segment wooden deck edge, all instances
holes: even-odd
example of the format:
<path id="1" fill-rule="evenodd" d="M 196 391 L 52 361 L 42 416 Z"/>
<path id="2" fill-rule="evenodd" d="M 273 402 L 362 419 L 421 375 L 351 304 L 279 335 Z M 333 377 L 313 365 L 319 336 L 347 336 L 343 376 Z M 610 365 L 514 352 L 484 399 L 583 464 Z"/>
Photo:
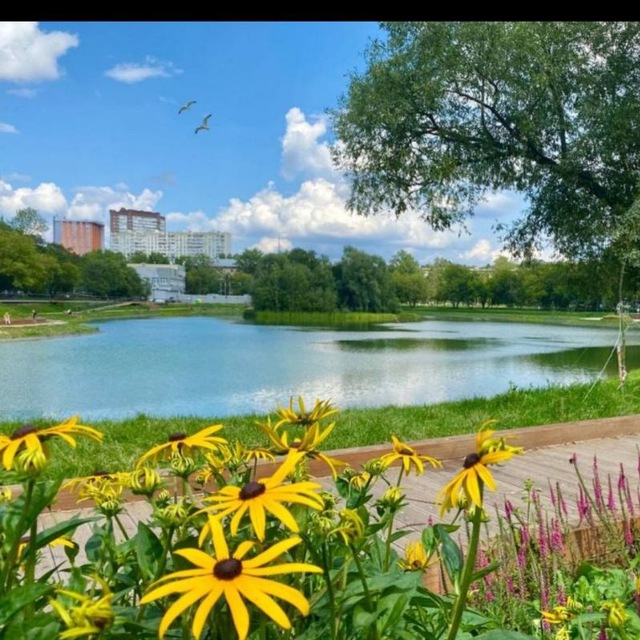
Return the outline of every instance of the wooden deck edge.
<path id="1" fill-rule="evenodd" d="M 522 446 L 525 451 L 549 446 L 603 438 L 608 438 L 640 433 L 640 414 L 632 415 L 512 429 L 502 431 L 513 446 Z M 443 461 L 462 461 L 467 454 L 474 451 L 475 443 L 475 434 L 462 435 L 428 439 L 408 443 L 421 455 L 428 455 Z M 392 451 L 391 434 L 389 434 L 389 443 L 329 451 L 326 454 L 343 462 L 356 469 L 369 460 Z M 52 509 L 57 510 L 77 509 L 90 505 L 87 503 L 77 504 L 77 495 L 66 490 L 60 492 Z M 323 460 L 313 459 L 310 465 L 310 474 L 315 477 L 325 477 L 331 474 Z M 260 463 L 257 469 L 257 477 L 261 478 L 271 476 L 281 461 Z M 127 502 L 145 498 L 128 492 L 124 495 Z"/>

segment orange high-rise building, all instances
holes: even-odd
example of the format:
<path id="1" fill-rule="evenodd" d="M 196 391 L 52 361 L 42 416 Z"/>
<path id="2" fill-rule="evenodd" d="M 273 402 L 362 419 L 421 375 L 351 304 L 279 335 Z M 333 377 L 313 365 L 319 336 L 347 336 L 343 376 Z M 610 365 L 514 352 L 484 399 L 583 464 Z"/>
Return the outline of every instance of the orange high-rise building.
<path id="1" fill-rule="evenodd" d="M 88 221 L 69 220 L 54 218 L 54 242 L 63 246 L 77 255 L 83 255 L 95 250 L 102 250 L 104 247 L 104 225 L 100 223 Z"/>

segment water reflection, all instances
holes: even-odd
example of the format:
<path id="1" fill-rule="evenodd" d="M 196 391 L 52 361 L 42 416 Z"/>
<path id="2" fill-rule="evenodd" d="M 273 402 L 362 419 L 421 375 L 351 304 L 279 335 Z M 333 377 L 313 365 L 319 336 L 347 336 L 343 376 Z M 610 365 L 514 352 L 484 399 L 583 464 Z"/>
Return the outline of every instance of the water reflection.
<path id="1" fill-rule="evenodd" d="M 113 419 L 143 413 L 162 416 L 187 415 L 212 417 L 254 412 L 263 416 L 278 403 L 287 404 L 290 396 L 329 399 L 341 408 L 434 403 L 502 393 L 512 385 L 522 388 L 593 380 L 603 367 L 618 337 L 615 329 L 476 322 L 448 322 L 436 321 L 369 327 L 367 331 L 260 326 L 214 318 L 162 318 L 102 323 L 98 334 L 59 339 L 0 343 L 0 418 L 26 419 L 41 417 L 60 419 L 79 413 L 85 421 L 107 418 Z M 640 366 L 639 346 L 629 346 L 628 369 Z M 640 344 L 640 332 L 629 332 L 630 345 Z M 615 374 L 615 355 L 606 371 Z"/>
<path id="2" fill-rule="evenodd" d="M 389 350 L 396 351 L 415 350 L 419 349 L 433 351 L 458 351 L 477 350 L 494 346 L 500 341 L 496 338 L 476 338 L 470 339 L 450 338 L 380 338 L 376 339 L 352 340 L 338 340 L 335 345 L 346 351 L 378 351 Z"/>

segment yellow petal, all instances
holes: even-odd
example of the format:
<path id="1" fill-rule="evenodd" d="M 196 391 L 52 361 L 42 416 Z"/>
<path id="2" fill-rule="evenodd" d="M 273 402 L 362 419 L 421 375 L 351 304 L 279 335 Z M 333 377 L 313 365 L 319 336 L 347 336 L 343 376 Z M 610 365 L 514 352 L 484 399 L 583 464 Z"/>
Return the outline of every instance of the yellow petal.
<path id="1" fill-rule="evenodd" d="M 246 599 L 254 604 L 275 622 L 282 627 L 286 629 L 291 629 L 291 624 L 285 613 L 279 605 L 268 595 L 255 588 L 255 586 L 252 580 L 244 580 L 241 578 L 235 581 L 240 592 Z"/>
<path id="2" fill-rule="evenodd" d="M 293 605 L 304 615 L 308 615 L 310 608 L 308 601 L 300 592 L 293 588 L 282 583 L 257 577 L 255 577 L 251 580 L 254 589 L 259 590 L 264 593 L 277 597 Z"/>
<path id="3" fill-rule="evenodd" d="M 175 551 L 175 554 L 183 557 L 193 564 L 204 569 L 212 569 L 216 562 L 216 560 L 210 556 L 211 555 L 198 549 L 190 548 L 183 548 Z M 224 558 L 228 557 L 228 551 L 227 555 L 221 556 Z M 225 545 L 226 547 L 226 540 Z"/>
<path id="4" fill-rule="evenodd" d="M 171 605 L 164 615 L 158 629 L 159 636 L 162 638 L 170 626 L 172 622 L 190 606 L 205 595 L 209 590 L 209 585 L 205 584 L 205 585 L 188 592 L 183 595 Z"/>
<path id="5" fill-rule="evenodd" d="M 222 586 L 218 581 L 211 586 L 211 592 L 206 596 L 198 607 L 194 616 L 192 628 L 194 637 L 199 640 L 205 622 L 209 613 L 216 603 L 223 591 Z"/>
<path id="6" fill-rule="evenodd" d="M 247 609 L 233 581 L 223 584 L 224 594 L 231 612 L 234 624 L 240 640 L 245 640 L 249 630 L 249 617 Z"/>
<path id="7" fill-rule="evenodd" d="M 243 568 L 248 569 L 259 567 L 273 560 L 301 542 L 301 538 L 297 537 L 293 537 L 279 542 L 267 549 L 250 560 L 243 561 Z"/>

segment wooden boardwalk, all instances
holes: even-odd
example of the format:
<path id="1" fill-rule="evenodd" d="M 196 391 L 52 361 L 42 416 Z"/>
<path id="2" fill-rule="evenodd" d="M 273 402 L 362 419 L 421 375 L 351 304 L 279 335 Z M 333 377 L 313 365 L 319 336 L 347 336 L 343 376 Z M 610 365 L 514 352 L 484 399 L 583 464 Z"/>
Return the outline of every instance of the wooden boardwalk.
<path id="1" fill-rule="evenodd" d="M 593 462 L 596 456 L 600 476 L 605 492 L 609 474 L 615 488 L 622 464 L 630 484 L 632 495 L 637 497 L 640 484 L 639 452 L 640 442 L 640 415 L 514 430 L 503 433 L 511 437 L 510 444 L 526 446 L 524 453 L 514 457 L 503 465 L 490 467 L 498 487 L 496 492 L 486 491 L 485 503 L 488 514 L 495 515 L 494 507 L 503 512 L 506 499 L 515 507 L 526 507 L 525 484 L 531 484 L 540 491 L 542 508 L 551 509 L 549 486 L 560 486 L 573 522 L 577 525 L 579 520 L 576 504 L 578 481 L 574 465 L 569 461 L 574 455 L 586 485 L 591 486 L 594 473 Z M 443 469 L 429 469 L 421 476 L 411 475 L 402 479 L 402 487 L 406 493 L 408 505 L 397 517 L 396 526 L 408 533 L 400 543 L 402 548 L 408 539 L 418 538 L 423 528 L 432 522 L 440 522 L 436 497 L 441 487 L 457 473 L 466 454 L 474 451 L 474 437 L 460 436 L 413 443 L 418 450 L 443 460 Z M 137 521 L 148 521 L 151 507 L 143 500 L 131 500 L 120 517 L 128 533 L 135 533 Z M 69 498 L 62 496 L 57 509 L 43 514 L 40 521 L 41 529 L 78 513 L 81 517 L 94 515 L 92 509 L 69 509 Z M 391 445 L 330 453 L 346 460 L 356 468 L 363 461 L 388 452 Z M 62 547 L 48 548 L 41 564 L 41 571 L 65 563 Z M 74 537 L 82 549 L 92 530 L 92 524 L 82 524 Z M 331 478 L 320 477 L 322 467 L 313 467 L 320 482 L 329 489 L 333 485 Z M 388 486 L 380 480 L 373 488 L 374 495 L 381 496 Z M 273 465 L 265 465 L 260 475 L 271 475 Z M 395 468 L 388 475 L 393 482 Z"/>

